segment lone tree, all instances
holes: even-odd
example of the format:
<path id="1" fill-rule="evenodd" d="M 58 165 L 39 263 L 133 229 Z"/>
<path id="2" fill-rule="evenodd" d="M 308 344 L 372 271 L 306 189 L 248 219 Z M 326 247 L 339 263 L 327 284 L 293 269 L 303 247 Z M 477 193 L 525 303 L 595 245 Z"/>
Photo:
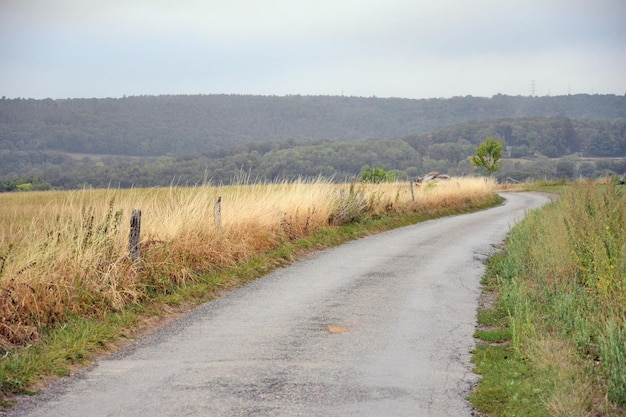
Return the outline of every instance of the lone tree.
<path id="1" fill-rule="evenodd" d="M 360 178 L 361 182 L 374 183 L 378 183 L 393 182 L 395 178 L 393 173 L 380 168 L 375 167 L 371 168 L 366 165 L 363 169 L 362 173 Z"/>
<path id="2" fill-rule="evenodd" d="M 502 159 L 504 147 L 504 142 L 501 140 L 497 140 L 492 137 L 487 137 L 485 141 L 479 144 L 476 150 L 476 154 L 471 156 L 471 161 L 472 165 L 485 169 L 489 175 L 493 175 L 496 171 L 500 169 L 502 165 Z"/>

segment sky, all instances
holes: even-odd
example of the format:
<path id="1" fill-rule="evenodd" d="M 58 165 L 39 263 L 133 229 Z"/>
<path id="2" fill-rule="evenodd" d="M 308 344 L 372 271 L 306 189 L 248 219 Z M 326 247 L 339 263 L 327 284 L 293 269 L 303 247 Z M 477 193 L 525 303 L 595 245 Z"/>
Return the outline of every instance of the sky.
<path id="1" fill-rule="evenodd" d="M 172 94 L 338 95 L 369 97 L 433 98 L 463 96 L 490 97 L 496 95 L 626 94 L 626 0 L 123 0 L 0 0 L 0 95 L 9 98 L 93 98 Z"/>

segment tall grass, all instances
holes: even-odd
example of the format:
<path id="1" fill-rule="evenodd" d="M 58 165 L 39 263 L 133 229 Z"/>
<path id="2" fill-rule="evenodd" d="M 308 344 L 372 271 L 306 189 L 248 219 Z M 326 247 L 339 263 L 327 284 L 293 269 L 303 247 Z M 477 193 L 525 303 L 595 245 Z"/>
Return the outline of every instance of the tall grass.
<path id="1" fill-rule="evenodd" d="M 558 201 L 530 214 L 511 231 L 505 255 L 496 258 L 491 266 L 498 282 L 497 287 L 501 294 L 499 308 L 508 313 L 512 355 L 532 370 L 534 392 L 516 392 L 516 397 L 539 397 L 545 415 L 570 416 L 621 415 L 626 407 L 626 198 L 622 188 L 614 183 L 606 185 L 587 182 L 568 186 Z M 534 414 L 544 415 L 535 409 Z"/>
<path id="2" fill-rule="evenodd" d="M 309 235 L 321 229 L 391 213 L 424 212 L 477 206 L 494 198 L 495 183 L 477 178 L 461 178 L 411 190 L 408 183 L 372 184 L 333 184 L 324 180 L 214 187 L 108 190 L 94 190 L 0 194 L 0 348 L 7 349 L 15 345 L 37 342 L 42 330 L 63 322 L 70 317 L 97 317 L 148 301 L 153 297 L 193 283 L 200 275 L 229 268 L 252 257 L 273 250 L 283 243 Z M 133 208 L 142 210 L 142 225 L 140 266 L 132 263 L 127 254 L 130 214 Z M 221 196 L 221 227 L 217 226 L 214 217 L 214 205 Z"/>

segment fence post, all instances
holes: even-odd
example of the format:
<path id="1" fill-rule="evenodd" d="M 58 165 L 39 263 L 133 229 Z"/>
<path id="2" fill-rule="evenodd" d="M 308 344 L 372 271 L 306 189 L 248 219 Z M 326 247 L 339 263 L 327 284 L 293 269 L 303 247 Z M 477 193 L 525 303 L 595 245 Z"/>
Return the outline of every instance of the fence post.
<path id="1" fill-rule="evenodd" d="M 410 181 L 410 188 L 412 200 L 413 203 L 415 201 L 414 190 L 413 181 Z"/>
<path id="2" fill-rule="evenodd" d="M 136 264 L 139 264 L 140 258 L 140 242 L 141 220 L 141 210 L 133 209 L 130 224 L 129 245 L 128 243 L 129 254 L 131 261 Z"/>
<path id="3" fill-rule="evenodd" d="M 219 196 L 215 204 L 214 209 L 214 219 L 216 227 L 218 231 L 222 231 L 221 207 L 221 202 L 222 198 L 223 197 Z"/>

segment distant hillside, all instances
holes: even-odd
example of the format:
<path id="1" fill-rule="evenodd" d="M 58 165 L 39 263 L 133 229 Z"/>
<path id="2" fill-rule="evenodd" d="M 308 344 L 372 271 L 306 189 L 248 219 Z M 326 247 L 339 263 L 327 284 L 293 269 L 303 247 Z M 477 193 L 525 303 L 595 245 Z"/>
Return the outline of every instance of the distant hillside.
<path id="1" fill-rule="evenodd" d="M 62 100 L 0 99 L 0 153 L 13 152 L 53 151 L 70 153 L 153 157 L 193 155 L 257 143 L 290 143 L 295 144 L 328 139 L 346 141 L 361 139 L 399 138 L 423 133 L 465 122 L 513 118 L 565 116 L 571 119 L 594 119 L 608 121 L 626 117 L 626 97 L 611 95 L 582 95 L 547 97 L 495 96 L 491 98 L 464 97 L 420 100 L 345 97 L 337 96 L 308 96 L 183 95 L 177 96 L 144 96 L 113 99 L 72 99 Z"/>
<path id="2" fill-rule="evenodd" d="M 49 185 L 60 188 L 154 186 L 166 186 L 172 183 L 195 184 L 209 180 L 215 183 L 229 183 L 244 173 L 253 179 L 268 180 L 323 175 L 341 180 L 358 175 L 364 166 L 375 166 L 396 171 L 398 178 L 414 178 L 431 170 L 458 175 L 477 173 L 467 158 L 488 135 L 505 140 L 509 157 L 499 175 L 520 180 L 531 177 L 597 177 L 609 172 L 622 173 L 626 171 L 623 160 L 584 160 L 580 157 L 626 157 L 626 97 L 590 95 L 550 97 L 512 97 L 499 95 L 492 98 L 463 98 L 418 100 L 339 97 L 276 97 L 211 95 L 190 96 L 133 97 L 118 99 L 24 100 L 0 100 L 0 190 L 35 189 Z M 558 161 L 547 158 L 566 158 Z"/>
<path id="3" fill-rule="evenodd" d="M 593 120 L 573 120 L 563 116 L 547 117 L 491 120 L 479 122 L 469 122 L 442 128 L 432 132 L 392 139 L 342 140 L 325 140 L 303 144 L 267 142 L 253 143 L 192 156 L 137 157 L 65 154 L 53 151 L 24 151 L 0 152 L 0 192 L 24 189 L 40 189 L 48 184 L 53 187 L 69 189 L 85 187 L 140 187 L 167 186 L 173 183 L 192 185 L 209 181 L 214 184 L 228 184 L 245 176 L 253 180 L 270 181 L 322 175 L 342 182 L 359 175 L 366 166 L 392 170 L 398 179 L 412 179 L 431 171 L 444 172 L 453 175 L 470 175 L 481 172 L 470 164 L 469 157 L 475 152 L 476 146 L 488 136 L 505 140 L 507 156 L 502 169 L 497 174 L 498 178 L 523 181 L 529 178 L 597 178 L 613 173 L 621 175 L 626 173 L 626 118 L 611 121 Z"/>

